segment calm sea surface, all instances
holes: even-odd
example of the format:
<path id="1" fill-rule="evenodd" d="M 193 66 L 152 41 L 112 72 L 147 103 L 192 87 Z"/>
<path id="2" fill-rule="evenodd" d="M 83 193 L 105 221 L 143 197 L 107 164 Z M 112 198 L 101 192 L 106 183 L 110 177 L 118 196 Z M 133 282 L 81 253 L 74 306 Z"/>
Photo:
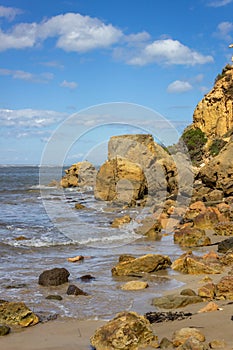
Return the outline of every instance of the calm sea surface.
<path id="1" fill-rule="evenodd" d="M 150 287 L 145 290 L 130 292 L 120 290 L 121 285 L 132 278 L 119 279 L 111 277 L 111 269 L 117 262 L 120 254 L 124 253 L 138 256 L 148 253 L 162 254 L 169 255 L 172 260 L 182 253 L 179 247 L 173 244 L 173 239 L 171 235 L 166 235 L 159 241 L 149 241 L 135 234 L 134 230 L 138 220 L 147 214 L 143 209 L 134 209 L 130 211 L 113 208 L 103 202 L 95 201 L 92 189 L 87 187 L 85 190 L 73 189 L 62 190 L 53 185 L 47 185 L 53 180 L 59 180 L 60 174 L 58 170 L 52 167 L 44 169 L 40 178 L 38 167 L 32 167 L 0 166 L 0 173 L 0 292 L 1 298 L 10 301 L 23 301 L 36 312 L 58 313 L 63 316 L 76 317 L 82 319 L 107 319 L 112 317 L 118 312 L 125 310 L 134 310 L 142 313 L 155 310 L 150 304 L 153 297 L 160 295 L 165 290 L 175 288 L 179 284 L 173 279 L 174 271 L 161 271 L 150 276 L 148 282 Z M 64 267 L 70 272 L 69 283 L 74 284 L 89 294 L 89 296 L 66 296 L 67 284 L 57 287 L 43 287 L 38 285 L 38 278 L 41 272 L 56 267 Z M 135 220 L 121 229 L 111 228 L 110 222 L 117 216 L 121 216 L 129 213 Z M 69 263 L 66 258 L 81 255 L 86 257 L 83 262 Z M 64 300 L 58 301 L 44 299 L 50 294 L 60 294 Z M 80 276 L 90 274 L 96 278 L 89 283 L 80 281 Z M 88 209 L 80 211 L 73 209 L 76 202 L 84 204 Z M 20 236 L 25 238 L 19 241 Z"/>

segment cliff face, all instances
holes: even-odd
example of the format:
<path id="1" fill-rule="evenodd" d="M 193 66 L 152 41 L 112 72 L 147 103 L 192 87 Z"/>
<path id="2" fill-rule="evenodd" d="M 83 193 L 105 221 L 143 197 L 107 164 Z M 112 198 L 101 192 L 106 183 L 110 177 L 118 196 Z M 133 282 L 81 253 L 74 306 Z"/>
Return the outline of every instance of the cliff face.
<path id="1" fill-rule="evenodd" d="M 198 128 L 205 133 L 208 139 L 221 138 L 230 130 L 233 128 L 233 66 L 227 65 L 223 70 L 222 74 L 217 77 L 215 84 L 212 90 L 208 93 L 205 96 L 198 104 L 194 112 L 193 118 L 193 122 L 192 126 L 194 129 Z"/>

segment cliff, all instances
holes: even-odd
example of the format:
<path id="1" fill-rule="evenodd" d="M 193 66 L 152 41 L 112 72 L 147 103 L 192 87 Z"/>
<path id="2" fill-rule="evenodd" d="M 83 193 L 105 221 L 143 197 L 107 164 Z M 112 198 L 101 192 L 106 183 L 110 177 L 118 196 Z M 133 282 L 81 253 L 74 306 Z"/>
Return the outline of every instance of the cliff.
<path id="1" fill-rule="evenodd" d="M 233 66 L 228 65 L 223 69 L 222 74 L 217 76 L 214 87 L 204 97 L 198 104 L 194 112 L 193 117 L 193 122 L 192 127 L 196 129 L 199 128 L 203 132 L 204 132 L 208 139 L 223 138 L 233 127 Z"/>

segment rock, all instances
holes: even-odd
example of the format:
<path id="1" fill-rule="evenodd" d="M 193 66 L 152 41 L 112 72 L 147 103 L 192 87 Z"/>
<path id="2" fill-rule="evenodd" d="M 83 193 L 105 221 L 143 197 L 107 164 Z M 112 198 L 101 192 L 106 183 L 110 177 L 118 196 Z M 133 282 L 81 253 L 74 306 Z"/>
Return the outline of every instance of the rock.
<path id="1" fill-rule="evenodd" d="M 172 340 L 173 346 L 177 347 L 183 344 L 190 338 L 194 338 L 200 342 L 204 342 L 205 341 L 205 337 L 203 333 L 201 333 L 198 329 L 189 327 L 187 327 L 179 330 L 175 331 L 172 337 Z"/>
<path id="2" fill-rule="evenodd" d="M 191 336 L 181 345 L 176 349 L 181 350 L 209 350 L 209 346 L 208 343 L 200 341 L 194 337 L 192 336 Z"/>
<path id="3" fill-rule="evenodd" d="M 0 336 L 4 336 L 10 333 L 10 329 L 11 331 L 10 327 L 9 327 L 6 325 L 0 325 Z"/>
<path id="4" fill-rule="evenodd" d="M 223 191 L 216 189 L 214 189 L 214 190 L 207 193 L 203 196 L 203 200 L 210 203 L 213 202 L 217 202 L 222 201 L 224 196 Z"/>
<path id="5" fill-rule="evenodd" d="M 214 299 L 216 291 L 216 286 L 212 283 L 207 283 L 207 284 L 203 286 L 198 289 L 198 295 L 204 299 Z"/>
<path id="6" fill-rule="evenodd" d="M 65 175 L 60 182 L 60 185 L 65 188 L 70 187 L 85 186 L 89 186 L 93 187 L 95 182 L 97 171 L 93 165 L 89 162 L 87 161 L 83 161 L 72 165 L 69 169 L 65 170 L 66 174 Z"/>
<path id="7" fill-rule="evenodd" d="M 170 349 L 168 348 L 172 349 L 173 348 L 173 344 L 172 343 L 168 338 L 164 337 L 160 342 L 159 347 L 162 349 Z"/>
<path id="8" fill-rule="evenodd" d="M 226 253 L 229 250 L 233 249 L 233 237 L 232 237 L 228 239 L 226 239 L 223 241 L 218 243 L 218 252 L 222 253 Z"/>
<path id="9" fill-rule="evenodd" d="M 156 220 L 153 216 L 148 216 L 140 222 L 140 225 L 136 228 L 135 232 L 138 234 L 146 236 L 151 239 L 158 240 L 162 238 L 161 230 L 162 228 L 160 221 Z"/>
<path id="10" fill-rule="evenodd" d="M 121 289 L 124 290 L 140 290 L 144 289 L 148 287 L 148 283 L 143 281 L 139 281 L 135 280 L 137 281 L 130 281 L 121 286 Z"/>
<path id="11" fill-rule="evenodd" d="M 210 312 L 219 310 L 219 308 L 217 304 L 211 301 L 212 302 L 210 302 L 205 306 L 198 311 L 198 313 Z"/>
<path id="12" fill-rule="evenodd" d="M 72 262 L 83 261 L 84 260 L 84 256 L 80 255 L 77 256 L 68 258 L 67 259 L 68 262 Z"/>
<path id="13" fill-rule="evenodd" d="M 150 346 L 154 348 L 158 348 L 159 346 L 157 338 L 153 333 L 150 327 L 150 323 L 145 317 L 140 315 L 135 312 L 125 312 L 118 313 L 116 317 L 108 322 L 103 326 L 96 330 L 95 334 L 91 337 L 90 341 L 92 346 L 97 350 L 115 350 L 113 349 L 130 350 L 128 349 L 136 350 L 142 347 Z"/>
<path id="14" fill-rule="evenodd" d="M 227 343 L 223 340 L 213 339 L 215 340 L 212 340 L 209 344 L 210 348 L 213 349 L 227 349 Z"/>
<path id="15" fill-rule="evenodd" d="M 17 241 L 29 240 L 30 239 L 22 235 L 20 236 L 19 236 L 15 238 L 13 238 Z"/>
<path id="16" fill-rule="evenodd" d="M 112 201 L 129 204 L 130 206 L 133 201 L 143 199 L 148 191 L 147 183 L 145 175 L 143 171 L 139 165 L 125 158 L 117 157 L 116 158 L 106 161 L 100 168 L 97 174 L 96 179 L 96 183 L 94 193 L 97 200 Z"/>
<path id="17" fill-rule="evenodd" d="M 81 289 L 74 285 L 69 285 L 69 286 L 66 293 L 68 295 L 73 295 L 77 296 L 78 295 L 82 295 L 86 296 L 89 295 L 85 292 L 81 290 Z"/>
<path id="18" fill-rule="evenodd" d="M 65 268 L 54 268 L 50 270 L 45 270 L 44 273 L 43 271 L 39 277 L 38 283 L 43 286 L 57 286 L 65 283 L 68 282 L 68 278 L 70 274 Z"/>
<path id="19" fill-rule="evenodd" d="M 0 323 L 15 326 L 27 327 L 28 326 L 38 324 L 39 320 L 38 316 L 33 313 L 23 302 L 5 302 L 1 304 L 0 305 Z"/>
<path id="20" fill-rule="evenodd" d="M 80 280 L 83 282 L 89 282 L 96 279 L 95 278 L 95 277 L 89 274 L 85 275 L 84 275 L 80 277 Z"/>
<path id="21" fill-rule="evenodd" d="M 84 207 L 84 205 L 80 203 L 76 203 L 75 205 L 75 209 L 80 210 L 87 209 L 85 205 Z"/>
<path id="22" fill-rule="evenodd" d="M 178 243 L 183 247 L 196 247 L 209 245 L 211 242 L 209 237 L 207 237 L 205 231 L 197 228 L 191 227 L 186 227 L 175 231 L 174 236 L 174 243 Z"/>
<path id="23" fill-rule="evenodd" d="M 152 305 L 160 308 L 169 309 L 174 309 L 186 306 L 190 304 L 199 303 L 197 302 L 202 302 L 202 298 L 198 296 L 192 296 L 176 295 L 170 294 L 172 295 L 168 295 L 161 297 L 157 297 L 152 300 Z"/>
<path id="24" fill-rule="evenodd" d="M 228 299 L 233 300 L 233 276 L 224 276 L 226 277 L 222 277 L 221 280 L 217 283 L 216 288 L 216 298 L 219 299 Z"/>
<path id="25" fill-rule="evenodd" d="M 189 288 L 185 289 L 180 292 L 180 295 L 191 296 L 196 296 L 197 295 L 195 291 Z"/>
<path id="26" fill-rule="evenodd" d="M 185 217 L 187 219 L 192 219 L 201 213 L 202 213 L 206 211 L 206 207 L 204 203 L 201 201 L 197 201 L 191 204 L 186 212 Z"/>
<path id="27" fill-rule="evenodd" d="M 192 315 L 192 313 L 188 312 L 175 312 L 169 311 L 167 312 L 149 312 L 145 314 L 145 316 L 149 321 L 151 323 L 157 323 L 170 321 L 181 320 L 186 318 L 190 318 Z"/>
<path id="28" fill-rule="evenodd" d="M 54 294 L 56 295 L 49 295 L 44 299 L 52 300 L 54 300 L 61 301 L 63 298 L 59 295 Z"/>
<path id="29" fill-rule="evenodd" d="M 233 147 L 233 143 L 231 140 L 220 152 L 220 153 L 201 169 L 198 175 L 198 178 L 201 179 L 202 183 L 212 189 L 216 189 L 217 188 L 223 192 L 224 196 L 228 197 L 233 194 L 233 162 L 232 157 Z"/>
<path id="30" fill-rule="evenodd" d="M 171 268 L 174 270 L 189 274 L 217 274 L 222 272 L 223 268 L 221 262 L 216 259 L 214 260 L 208 259 L 208 257 L 204 258 L 205 257 L 198 257 L 193 255 L 191 251 L 182 255 L 172 263 Z"/>
<path id="31" fill-rule="evenodd" d="M 214 226 L 214 230 L 217 235 L 228 236 L 233 236 L 233 223 L 231 222 L 220 222 L 215 225 Z"/>
<path id="32" fill-rule="evenodd" d="M 133 259 L 129 261 L 119 262 L 116 266 L 112 268 L 112 275 L 115 276 L 133 275 L 139 273 L 147 272 L 148 273 L 163 269 L 165 269 L 171 265 L 171 261 L 169 257 L 157 254 L 149 254 Z"/>
<path id="33" fill-rule="evenodd" d="M 221 262 L 223 263 L 223 265 L 231 266 L 233 263 L 233 250 L 231 250 L 227 251 L 221 258 Z"/>
<path id="34" fill-rule="evenodd" d="M 125 216 L 117 218 L 115 218 L 111 224 L 112 227 L 117 228 L 125 224 L 131 223 L 129 222 L 132 220 L 129 215 L 125 215 Z"/>
<path id="35" fill-rule="evenodd" d="M 218 208 L 212 208 L 208 207 L 205 212 L 199 213 L 193 220 L 194 225 L 196 228 L 203 229 L 212 229 L 219 221 L 218 214 L 220 214 L 217 209 Z"/>

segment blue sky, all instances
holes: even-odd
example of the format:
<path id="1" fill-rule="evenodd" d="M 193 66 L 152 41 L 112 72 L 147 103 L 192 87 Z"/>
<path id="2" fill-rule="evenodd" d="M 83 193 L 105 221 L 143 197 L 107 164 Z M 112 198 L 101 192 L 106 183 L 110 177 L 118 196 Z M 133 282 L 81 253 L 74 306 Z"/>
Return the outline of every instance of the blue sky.
<path id="1" fill-rule="evenodd" d="M 39 164 L 44 150 L 54 132 L 61 142 L 56 144 L 56 153 L 64 146 L 62 138 L 70 136 L 64 132 L 69 116 L 77 112 L 72 129 L 78 140 L 84 132 L 87 138 L 80 144 L 73 140 L 66 150 L 65 161 L 71 163 L 87 157 L 90 151 L 106 141 L 112 134 L 137 131 L 144 125 L 147 113 L 138 113 L 139 119 L 135 120 L 124 113 L 118 118 L 115 113 L 106 112 L 106 104 L 113 104 L 113 110 L 118 102 L 141 106 L 159 113 L 179 134 L 192 120 L 192 115 L 196 105 L 213 84 L 215 77 L 230 60 L 233 53 L 228 47 L 233 41 L 233 0 L 143 0 L 42 0 L 38 1 L 22 0 L 0 1 L 0 84 L 1 90 L 0 103 L 1 143 L 0 164 Z M 151 125 L 147 124 L 147 130 L 159 137 L 162 132 L 150 118 Z M 114 122 L 128 125 L 124 127 L 114 125 Z M 168 137 L 165 143 L 174 141 Z M 100 105 L 104 105 L 102 113 Z"/>

